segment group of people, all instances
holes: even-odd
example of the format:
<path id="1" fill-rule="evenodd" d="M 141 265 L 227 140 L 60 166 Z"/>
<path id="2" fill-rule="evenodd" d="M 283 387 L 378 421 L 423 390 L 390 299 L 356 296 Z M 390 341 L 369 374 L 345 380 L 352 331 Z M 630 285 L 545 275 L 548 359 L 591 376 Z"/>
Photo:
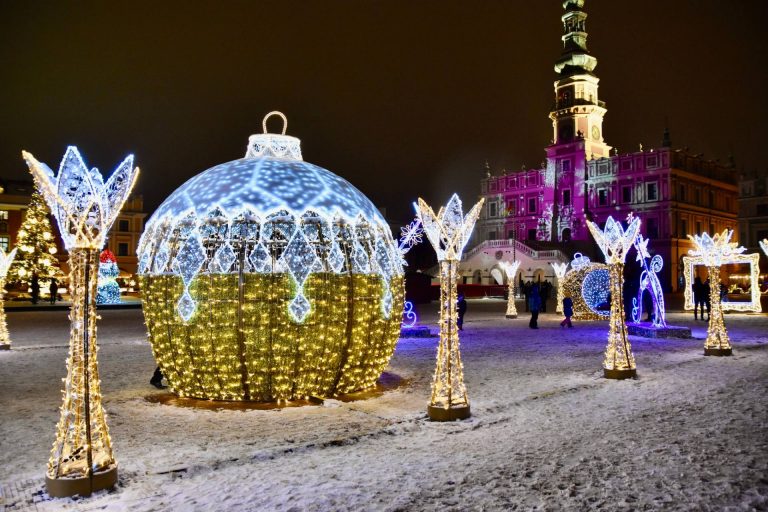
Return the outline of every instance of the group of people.
<path id="1" fill-rule="evenodd" d="M 526 308 L 526 312 L 530 311 L 530 300 L 533 293 L 535 292 L 539 299 L 541 312 L 546 312 L 546 303 L 550 296 L 553 287 L 551 283 L 546 280 L 537 284 L 529 280 L 522 285 L 522 291 L 525 298 Z"/>
<path id="2" fill-rule="evenodd" d="M 37 273 L 33 273 L 32 277 L 30 280 L 30 288 L 31 302 L 36 305 L 39 301 L 41 288 L 39 283 L 39 279 Z M 58 282 L 55 278 L 51 278 L 49 289 L 50 298 L 49 298 L 51 305 L 56 303 L 58 292 Z"/>
<path id="3" fill-rule="evenodd" d="M 531 312 L 531 316 L 528 326 L 532 329 L 538 329 L 538 320 L 539 312 L 546 312 L 546 303 L 551 285 L 546 281 L 540 285 L 533 282 L 528 290 L 524 289 L 524 293 L 526 297 L 526 310 Z M 573 315 L 573 302 L 570 296 L 566 296 L 563 300 L 563 313 L 565 318 L 560 324 L 561 327 L 573 328 L 571 318 Z"/>
<path id="4" fill-rule="evenodd" d="M 704 309 L 706 305 L 707 321 L 709 318 L 711 305 L 710 296 L 711 287 L 709 278 L 704 282 L 702 282 L 701 278 L 697 276 L 693 282 L 692 289 L 694 304 L 694 316 L 695 320 L 698 320 L 699 312 L 700 311 L 702 321 L 704 321 Z"/>

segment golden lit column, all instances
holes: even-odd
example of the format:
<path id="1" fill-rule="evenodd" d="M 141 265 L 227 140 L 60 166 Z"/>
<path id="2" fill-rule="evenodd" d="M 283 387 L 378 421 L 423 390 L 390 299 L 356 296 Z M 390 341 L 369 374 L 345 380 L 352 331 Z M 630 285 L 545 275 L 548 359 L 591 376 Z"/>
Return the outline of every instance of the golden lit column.
<path id="1" fill-rule="evenodd" d="M 11 346 L 11 342 L 4 309 L 4 298 L 6 279 L 8 271 L 14 259 L 17 250 L 15 247 L 13 250 L 6 254 L 4 250 L 0 247 L 0 350 L 9 350 Z"/>
<path id="2" fill-rule="evenodd" d="M 470 417 L 470 408 L 466 389 L 463 379 L 463 369 L 461 360 L 457 324 L 457 279 L 459 262 L 481 210 L 483 199 L 479 202 L 464 216 L 460 199 L 454 194 L 446 206 L 441 208 L 437 214 L 420 198 L 416 207 L 418 217 L 428 238 L 436 253 L 440 268 L 441 292 L 440 317 L 439 321 L 440 335 L 436 366 L 428 412 L 430 419 L 437 421 L 450 421 Z"/>
<path id="3" fill-rule="evenodd" d="M 611 304 L 608 339 L 603 365 L 605 378 L 620 379 L 632 378 L 636 376 L 636 367 L 627 332 L 623 302 L 623 267 L 627 251 L 632 246 L 640 227 L 640 218 L 634 218 L 625 231 L 621 224 L 609 216 L 602 231 L 597 224 L 588 220 L 587 224 L 591 233 L 604 255 L 609 268 Z"/>
<path id="4" fill-rule="evenodd" d="M 112 487 L 117 481 L 117 464 L 114 458 L 102 402 L 97 359 L 96 323 L 97 317 L 95 300 L 100 252 L 105 243 L 107 234 L 132 188 L 139 170 L 133 167 L 133 156 L 126 157 L 105 184 L 96 168 L 89 171 L 75 147 L 69 147 L 62 160 L 58 176 L 26 151 L 23 155 L 38 185 L 57 220 L 62 238 L 69 253 L 71 308 L 70 315 L 71 325 L 63 403 L 46 475 L 46 489 L 51 496 L 58 497 L 90 495 L 94 491 Z"/>
<path id="5" fill-rule="evenodd" d="M 557 296 L 556 313 L 563 313 L 563 306 L 564 292 L 563 283 L 566 272 L 567 271 L 568 263 L 560 263 L 556 262 L 551 264 L 554 270 L 557 280 Z"/>
<path id="6" fill-rule="evenodd" d="M 508 282 L 508 300 L 506 314 L 506 318 L 511 319 L 517 318 L 518 314 L 516 309 L 515 298 L 515 283 L 516 275 L 520 265 L 520 261 L 507 262 L 503 261 L 499 262 L 499 264 L 504 271 Z"/>
<path id="7" fill-rule="evenodd" d="M 717 233 L 712 236 L 705 232 L 701 235 L 689 236 L 694 244 L 694 248 L 688 251 L 690 255 L 700 257 L 703 263 L 707 267 L 710 285 L 710 308 L 708 328 L 704 354 L 708 356 L 732 356 L 732 349 L 724 322 L 720 297 L 720 269 L 722 262 L 745 251 L 745 247 L 737 247 L 737 243 L 730 241 L 734 231 L 726 229 L 721 233 Z"/>

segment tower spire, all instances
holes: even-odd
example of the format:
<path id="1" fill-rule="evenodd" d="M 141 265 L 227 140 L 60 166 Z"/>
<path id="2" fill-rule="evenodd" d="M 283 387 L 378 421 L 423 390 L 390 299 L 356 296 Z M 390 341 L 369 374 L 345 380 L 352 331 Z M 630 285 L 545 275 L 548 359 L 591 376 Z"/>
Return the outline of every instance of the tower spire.
<path id="1" fill-rule="evenodd" d="M 556 62 L 553 69 L 563 77 L 579 74 L 591 73 L 597 65 L 597 59 L 588 52 L 587 47 L 586 19 L 587 15 L 582 9 L 584 5 L 584 0 L 564 0 L 563 5 L 565 12 L 562 17 L 564 32 L 563 39 L 563 50 L 561 56 Z"/>

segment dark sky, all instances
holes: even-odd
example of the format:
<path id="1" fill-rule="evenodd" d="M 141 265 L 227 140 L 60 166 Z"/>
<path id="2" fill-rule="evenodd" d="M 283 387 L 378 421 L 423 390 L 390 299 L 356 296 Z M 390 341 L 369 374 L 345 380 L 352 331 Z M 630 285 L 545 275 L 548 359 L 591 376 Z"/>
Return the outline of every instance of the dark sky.
<path id="1" fill-rule="evenodd" d="M 24 148 L 56 169 L 67 144 L 78 144 L 89 164 L 109 173 L 127 153 L 134 152 L 142 172 L 138 186 L 150 211 L 184 181 L 215 164 L 243 157 L 248 136 L 260 131 L 263 114 L 280 109 L 289 117 L 289 133 L 302 139 L 305 159 L 347 178 L 396 219 L 410 217 L 410 201 L 420 195 L 433 202 L 444 202 L 451 191 L 459 191 L 468 202 L 477 195 L 485 158 L 496 168 L 539 165 L 552 134 L 548 113 L 553 100 L 554 62 L 561 50 L 561 2 L 554 0 L 221 1 L 41 2 L 19 0 L 2 4 L 0 17 L 0 177 L 17 178 L 28 176 L 19 152 Z M 604 127 L 606 142 L 625 152 L 659 144 L 667 117 L 674 145 L 724 161 L 732 150 L 738 166 L 762 171 L 768 168 L 766 145 L 768 110 L 768 73 L 766 69 L 768 4 L 763 0 L 587 0 L 589 49 L 598 59 L 597 75 L 601 78 L 600 98 L 609 106 Z"/>

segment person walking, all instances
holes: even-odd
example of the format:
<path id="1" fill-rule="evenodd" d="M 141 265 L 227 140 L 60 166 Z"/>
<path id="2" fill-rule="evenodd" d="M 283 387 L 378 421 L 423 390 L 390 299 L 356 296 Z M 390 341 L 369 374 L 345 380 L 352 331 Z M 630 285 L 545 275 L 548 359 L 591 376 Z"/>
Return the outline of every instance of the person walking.
<path id="1" fill-rule="evenodd" d="M 30 283 L 31 293 L 31 301 L 34 306 L 38 303 L 40 294 L 40 288 L 39 281 L 37 273 L 33 273 Z"/>
<path id="2" fill-rule="evenodd" d="M 573 315 L 573 302 L 570 296 L 565 296 L 563 300 L 563 313 L 565 318 L 560 324 L 561 328 L 562 327 L 568 326 L 568 328 L 572 328 L 571 316 Z"/>
<path id="3" fill-rule="evenodd" d="M 463 321 L 467 308 L 467 303 L 463 294 L 459 294 L 457 302 L 457 309 L 458 315 L 457 322 L 457 326 L 459 330 L 463 330 Z"/>
<path id="4" fill-rule="evenodd" d="M 50 298 L 50 304 L 53 305 L 55 304 L 57 298 L 58 288 L 58 283 L 56 279 L 52 277 L 49 288 Z"/>
<path id="5" fill-rule="evenodd" d="M 528 303 L 529 309 L 531 313 L 531 318 L 529 323 L 529 327 L 533 329 L 538 329 L 537 321 L 539 313 L 541 306 L 541 299 L 539 293 L 539 288 L 538 284 L 534 284 L 531 288 L 529 295 Z"/>
<path id="6" fill-rule="evenodd" d="M 704 286 L 702 282 L 700 277 L 697 276 L 694 281 L 692 288 L 693 297 L 694 303 L 694 319 L 698 321 L 698 315 L 699 307 L 701 310 L 701 319 L 704 320 Z"/>

